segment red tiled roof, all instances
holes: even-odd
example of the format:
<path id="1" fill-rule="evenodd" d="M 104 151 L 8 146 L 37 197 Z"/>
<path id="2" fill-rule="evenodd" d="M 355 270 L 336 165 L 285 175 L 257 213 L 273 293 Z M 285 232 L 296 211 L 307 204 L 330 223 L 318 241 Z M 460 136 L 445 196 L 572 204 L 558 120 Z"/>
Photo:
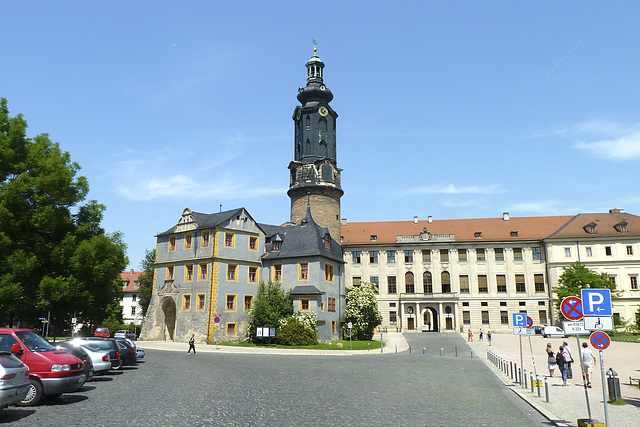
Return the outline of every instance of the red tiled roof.
<path id="1" fill-rule="evenodd" d="M 134 283 L 139 280 L 140 276 L 145 273 L 141 271 L 135 271 L 131 270 L 129 271 L 121 272 L 120 274 L 123 282 L 128 282 L 126 287 L 123 288 L 123 292 L 139 292 L 139 289 L 134 287 Z"/>
<path id="2" fill-rule="evenodd" d="M 611 236 L 621 237 L 626 236 L 636 236 L 640 235 L 640 217 L 638 216 L 622 212 L 618 210 L 613 210 L 607 213 L 578 214 L 569 222 L 550 237 L 553 238 L 573 238 L 577 237 L 584 238 L 610 237 Z M 591 223 L 596 224 L 594 234 L 588 233 L 584 228 Z M 627 223 L 627 232 L 616 230 L 616 224 L 619 228 L 623 223 Z"/>

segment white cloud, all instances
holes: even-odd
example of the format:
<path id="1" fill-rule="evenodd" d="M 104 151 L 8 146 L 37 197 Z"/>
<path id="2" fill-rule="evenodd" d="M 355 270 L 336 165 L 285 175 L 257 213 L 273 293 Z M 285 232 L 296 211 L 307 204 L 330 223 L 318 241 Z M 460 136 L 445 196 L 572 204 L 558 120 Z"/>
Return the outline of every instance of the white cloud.
<path id="1" fill-rule="evenodd" d="M 504 193 L 505 191 L 500 188 L 500 185 L 495 184 L 486 186 L 479 186 L 457 187 L 451 183 L 447 185 L 438 185 L 412 188 L 397 192 L 401 196 L 425 194 L 483 194 L 483 195 Z"/>
<path id="2" fill-rule="evenodd" d="M 544 201 L 531 201 L 512 204 L 507 206 L 506 210 L 512 214 L 521 215 L 530 215 L 534 214 L 541 215 L 570 215 L 580 211 L 579 207 L 569 205 L 564 202 L 555 200 L 548 200 Z"/>
<path id="3" fill-rule="evenodd" d="M 618 160 L 632 160 L 640 158 L 640 131 L 615 139 L 608 139 L 590 142 L 578 141 L 575 145 L 576 147 L 590 152 L 599 158 Z"/>
<path id="4" fill-rule="evenodd" d="M 555 130 L 556 134 L 574 141 L 574 147 L 588 152 L 598 158 L 616 160 L 631 160 L 640 158 L 640 125 L 625 125 L 620 123 L 604 121 L 593 121 L 580 123 L 568 128 Z"/>

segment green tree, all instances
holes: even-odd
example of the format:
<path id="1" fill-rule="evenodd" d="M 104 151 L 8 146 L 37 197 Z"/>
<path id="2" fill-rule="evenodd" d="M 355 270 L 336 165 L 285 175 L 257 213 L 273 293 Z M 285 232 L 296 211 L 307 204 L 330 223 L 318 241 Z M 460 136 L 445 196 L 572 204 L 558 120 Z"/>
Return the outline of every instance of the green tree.
<path id="1" fill-rule="evenodd" d="M 289 291 L 284 291 L 281 287 L 280 283 L 270 281 L 267 283 L 261 282 L 258 288 L 258 292 L 254 302 L 254 306 L 249 313 L 251 320 L 247 332 L 246 339 L 251 342 L 256 342 L 256 327 L 279 327 L 281 319 L 284 319 L 293 314 L 293 301 Z"/>
<path id="2" fill-rule="evenodd" d="M 145 256 L 141 262 L 140 266 L 144 273 L 139 277 L 139 304 L 141 308 L 143 317 L 145 316 L 151 299 L 153 289 L 154 267 L 156 255 L 155 250 L 145 250 Z"/>
<path id="3" fill-rule="evenodd" d="M 27 324 L 34 324 L 34 320 L 51 312 L 52 318 L 67 319 L 75 314 L 80 320 L 98 322 L 105 318 L 106 308 L 118 298 L 114 291 L 122 287 L 118 275 L 127 265 L 126 248 L 119 233 L 108 234 L 100 227 L 105 207 L 92 199 L 84 203 L 89 190 L 87 179 L 77 175 L 80 169 L 78 164 L 71 161 L 69 153 L 61 150 L 59 144 L 51 142 L 47 133 L 31 138 L 26 137 L 27 124 L 22 115 L 10 118 L 6 98 L 0 100 L 0 257 L 4 262 L 0 263 L 0 323 L 12 324 L 18 319 Z"/>
<path id="4" fill-rule="evenodd" d="M 635 321 L 637 330 L 640 330 L 640 307 L 639 305 L 638 309 L 635 314 Z"/>
<path id="5" fill-rule="evenodd" d="M 597 273 L 589 269 L 583 264 L 576 262 L 567 267 L 563 268 L 563 272 L 559 279 L 559 285 L 554 290 L 559 299 L 556 302 L 556 309 L 560 311 L 560 305 L 563 299 L 569 296 L 581 297 L 581 289 L 586 288 L 607 288 L 611 290 L 612 298 L 616 298 L 618 294 L 615 283 L 609 277 L 606 273 Z"/>
<path id="6" fill-rule="evenodd" d="M 352 323 L 353 327 L 351 331 L 351 336 L 357 340 L 368 340 L 372 339 L 376 327 L 382 323 L 382 316 L 378 308 L 378 304 L 376 296 L 376 286 L 370 283 L 362 282 L 359 287 L 346 287 L 346 301 L 345 320 Z"/>

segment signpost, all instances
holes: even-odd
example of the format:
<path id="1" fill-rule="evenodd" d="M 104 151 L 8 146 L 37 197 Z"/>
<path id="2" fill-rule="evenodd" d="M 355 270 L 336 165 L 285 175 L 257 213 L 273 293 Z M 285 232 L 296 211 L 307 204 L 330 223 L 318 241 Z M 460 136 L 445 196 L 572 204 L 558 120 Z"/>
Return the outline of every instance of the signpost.
<path id="1" fill-rule="evenodd" d="M 352 337 L 351 339 L 352 333 L 351 334 L 353 325 L 352 322 L 348 322 L 349 335 L 350 339 L 350 349 L 352 349 Z M 408 307 L 411 308 L 413 307 Z"/>
<path id="2" fill-rule="evenodd" d="M 526 317 L 526 328 L 531 328 L 533 325 L 533 319 L 531 317 L 527 316 Z"/>
<path id="3" fill-rule="evenodd" d="M 585 324 L 584 319 L 580 321 L 567 321 L 563 322 L 563 329 L 567 335 L 589 335 L 590 331 L 585 328 Z"/>
<path id="4" fill-rule="evenodd" d="M 524 388 L 524 382 L 522 379 L 524 372 L 522 344 L 522 333 L 516 333 L 516 329 L 520 330 L 526 330 L 526 326 L 527 318 L 526 313 L 512 313 L 512 320 L 514 328 L 514 334 L 519 334 L 520 354 L 520 365 L 523 369 L 522 373 L 523 373 L 520 377 L 520 383 Z"/>
<path id="5" fill-rule="evenodd" d="M 583 315 L 582 306 L 582 300 L 577 297 L 571 296 L 563 299 L 560 306 L 562 314 L 569 320 L 578 320 L 582 319 Z"/>
<path id="6" fill-rule="evenodd" d="M 583 312 L 584 316 L 613 316 L 612 309 L 610 290 L 606 288 L 590 289 L 582 289 L 581 292 L 582 300 L 584 304 Z"/>
<path id="7" fill-rule="evenodd" d="M 591 345 L 599 350 L 604 350 L 608 348 L 611 343 L 610 337 L 604 332 L 593 332 L 590 336 L 590 341 Z"/>
<path id="8" fill-rule="evenodd" d="M 613 331 L 613 320 L 612 316 L 601 317 L 599 316 L 585 316 L 584 321 L 585 329 L 592 331 Z"/>

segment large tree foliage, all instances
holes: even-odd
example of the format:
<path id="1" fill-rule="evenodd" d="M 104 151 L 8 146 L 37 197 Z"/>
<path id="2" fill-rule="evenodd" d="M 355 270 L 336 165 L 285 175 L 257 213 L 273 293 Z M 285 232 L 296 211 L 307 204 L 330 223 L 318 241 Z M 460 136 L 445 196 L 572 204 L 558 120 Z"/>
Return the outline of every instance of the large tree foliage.
<path id="1" fill-rule="evenodd" d="M 140 266 L 144 273 L 139 277 L 139 299 L 138 301 L 142 311 L 142 315 L 145 316 L 151 299 L 153 289 L 154 267 L 156 255 L 155 250 L 145 250 L 145 256 L 141 262 Z"/>
<path id="2" fill-rule="evenodd" d="M 576 262 L 567 267 L 563 268 L 563 272 L 558 281 L 559 285 L 554 290 L 559 299 L 556 302 L 556 307 L 559 311 L 561 302 L 565 297 L 572 296 L 581 297 L 581 289 L 586 288 L 607 288 L 611 290 L 612 298 L 617 297 L 616 285 L 606 273 L 597 273 L 589 269 L 583 264 Z"/>
<path id="3" fill-rule="evenodd" d="M 127 265 L 126 248 L 119 233 L 107 234 L 100 226 L 105 207 L 94 200 L 84 202 L 89 190 L 87 179 L 78 175 L 81 166 L 71 160 L 68 152 L 62 151 L 57 143 L 52 143 L 46 133 L 32 138 L 26 136 L 27 124 L 22 115 L 10 118 L 6 98 L 0 101 L 0 261 L 0 324 L 12 324 L 16 319 L 32 325 L 37 317 L 44 317 L 49 311 L 56 319 L 66 319 L 75 314 L 82 321 L 100 321 L 105 317 L 106 309 L 117 297 L 117 290 L 121 288 L 119 273 Z"/>
<path id="4" fill-rule="evenodd" d="M 280 320 L 284 319 L 293 314 L 293 301 L 289 291 L 285 292 L 281 287 L 280 283 L 270 281 L 267 283 L 261 282 L 258 288 L 258 292 L 254 302 L 254 306 L 249 313 L 251 320 L 247 332 L 246 339 L 251 342 L 256 342 L 256 327 L 272 327 L 277 328 L 280 324 Z"/>
<path id="5" fill-rule="evenodd" d="M 345 320 L 352 323 L 351 337 L 357 340 L 368 340 L 372 339 L 376 327 L 382 323 L 382 316 L 379 310 L 376 295 L 376 286 L 370 283 L 362 282 L 359 287 L 346 287 L 346 303 Z"/>

